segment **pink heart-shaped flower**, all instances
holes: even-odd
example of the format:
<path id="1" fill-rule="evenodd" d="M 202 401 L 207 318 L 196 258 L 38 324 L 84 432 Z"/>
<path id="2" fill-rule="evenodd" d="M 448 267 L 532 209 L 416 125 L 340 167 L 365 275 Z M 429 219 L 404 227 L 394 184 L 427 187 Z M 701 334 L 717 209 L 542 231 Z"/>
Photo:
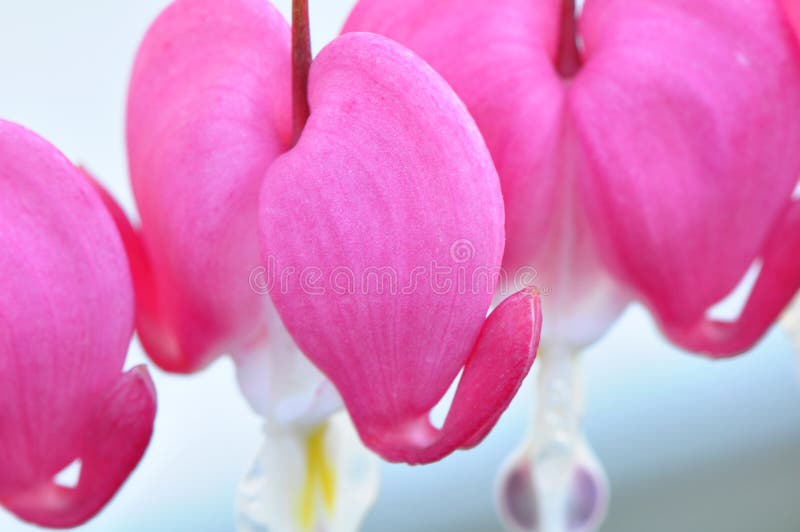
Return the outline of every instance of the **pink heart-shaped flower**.
<path id="1" fill-rule="evenodd" d="M 63 528 L 77 526 L 92 517 L 110 500 L 140 460 L 150 440 L 156 408 L 155 390 L 144 366 L 121 373 L 133 330 L 134 303 L 130 273 L 119 235 L 99 196 L 82 173 L 51 145 L 23 127 L 0 120 L 0 328 L 0 504 L 25 520 L 42 526 Z M 54 476 L 77 459 L 82 465 L 76 487 L 64 487 L 54 482 Z"/>
<path id="2" fill-rule="evenodd" d="M 474 115 L 496 162 L 505 194 L 508 243 L 505 264 L 512 269 L 525 265 L 537 266 L 554 303 L 553 323 L 578 310 L 575 326 L 589 322 L 594 335 L 567 336 L 567 343 L 582 344 L 594 339 L 609 325 L 619 307 L 598 268 L 612 275 L 621 292 L 635 295 L 652 310 L 665 334 L 681 347 L 719 357 L 744 351 L 759 339 L 800 286 L 800 204 L 790 199 L 800 171 L 800 50 L 778 1 L 731 2 L 726 0 L 587 0 L 579 22 L 580 49 L 576 37 L 571 1 L 481 0 L 360 0 L 346 25 L 345 31 L 375 31 L 402 42 L 421 55 L 449 81 Z M 707 310 L 731 292 L 755 260 L 764 266 L 741 317 L 732 323 L 708 318 Z M 789 3 L 789 15 L 796 15 L 796 3 Z"/>

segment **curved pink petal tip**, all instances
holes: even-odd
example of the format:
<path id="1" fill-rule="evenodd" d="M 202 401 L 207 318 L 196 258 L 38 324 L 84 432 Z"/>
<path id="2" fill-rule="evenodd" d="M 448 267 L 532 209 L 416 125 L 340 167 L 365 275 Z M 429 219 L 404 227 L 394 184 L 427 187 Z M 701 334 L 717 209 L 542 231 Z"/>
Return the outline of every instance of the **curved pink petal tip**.
<path id="1" fill-rule="evenodd" d="M 729 2 L 722 0 L 683 2 L 663 0 L 656 2 L 588 2 L 580 21 L 588 60 L 572 86 L 572 113 L 584 152 L 580 184 L 594 225 L 604 244 L 605 256 L 620 281 L 633 288 L 652 311 L 670 339 L 683 348 L 716 356 L 737 354 L 750 348 L 763 334 L 798 288 L 798 278 L 785 272 L 800 268 L 791 195 L 800 175 L 800 52 L 777 2 Z M 757 258 L 765 264 L 741 319 L 725 324 L 707 319 L 709 308 L 729 294 Z"/>
<path id="2" fill-rule="evenodd" d="M 85 522 L 98 513 L 119 489 L 142 458 L 151 438 L 156 410 L 156 394 L 151 380 L 144 366 L 138 366 L 125 373 L 111 392 L 102 398 L 88 425 L 89 429 L 84 436 L 77 458 L 81 463 L 81 471 L 78 483 L 72 488 L 60 486 L 52 480 L 3 500 L 3 505 L 22 519 L 43 526 L 54 528 L 70 528 Z"/>
<path id="3" fill-rule="evenodd" d="M 336 385 L 364 442 L 388 460 L 416 463 L 435 461 L 456 449 L 477 444 L 495 423 L 532 365 L 539 338 L 540 316 L 538 296 L 526 290 L 507 300 L 486 320 L 503 251 L 503 209 L 498 178 L 485 144 L 466 110 L 447 84 L 426 64 L 403 47 L 378 35 L 351 33 L 335 40 L 318 55 L 310 71 L 309 98 L 311 115 L 296 146 L 272 165 L 265 179 L 261 199 L 261 231 L 264 259 L 274 284 L 270 294 L 286 326 L 302 350 Z M 465 372 L 448 419 L 441 431 L 433 429 L 427 417 L 462 368 Z"/>
<path id="4" fill-rule="evenodd" d="M 23 519 L 47 527 L 74 527 L 93 517 L 116 492 L 140 460 L 150 440 L 156 408 L 155 392 L 144 367 L 120 374 L 133 330 L 133 299 L 130 274 L 120 238 L 102 202 L 80 171 L 51 145 L 20 126 L 0 120 L 0 312 L 0 503 Z M 77 459 L 83 464 L 76 488 L 58 487 L 53 477 Z"/>
<path id="5" fill-rule="evenodd" d="M 672 327 L 668 324 L 663 326 L 669 338 L 686 349 L 718 358 L 733 356 L 748 350 L 759 341 L 793 299 L 800 287 L 800 201 L 794 201 L 787 208 L 770 235 L 761 254 L 762 265 L 758 278 L 744 307 L 738 318 L 732 321 L 724 321 L 705 318 L 694 324 L 686 327 Z"/>
<path id="6" fill-rule="evenodd" d="M 533 289 L 518 292 L 503 301 L 487 319 L 463 369 L 463 374 L 442 429 L 435 428 L 426 414 L 395 432 L 375 432 L 367 443 L 389 460 L 413 463 L 427 463 L 437 461 L 457 449 L 468 449 L 479 444 L 492 429 L 515 395 L 535 360 L 542 323 L 541 306 L 538 293 Z"/>

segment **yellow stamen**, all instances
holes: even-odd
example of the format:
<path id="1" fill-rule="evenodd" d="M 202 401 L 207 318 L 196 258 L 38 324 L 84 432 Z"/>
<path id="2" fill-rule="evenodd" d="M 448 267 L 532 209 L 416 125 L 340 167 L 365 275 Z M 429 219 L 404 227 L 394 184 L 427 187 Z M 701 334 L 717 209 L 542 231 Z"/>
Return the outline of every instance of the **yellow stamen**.
<path id="1" fill-rule="evenodd" d="M 300 496 L 298 508 L 298 519 L 302 530 L 309 532 L 313 529 L 317 519 L 317 509 L 320 499 L 327 514 L 331 515 L 334 510 L 336 495 L 336 475 L 335 470 L 326 453 L 325 444 L 325 437 L 327 430 L 327 424 L 321 424 L 308 434 L 305 441 L 306 461 L 306 472 L 304 484 Z"/>

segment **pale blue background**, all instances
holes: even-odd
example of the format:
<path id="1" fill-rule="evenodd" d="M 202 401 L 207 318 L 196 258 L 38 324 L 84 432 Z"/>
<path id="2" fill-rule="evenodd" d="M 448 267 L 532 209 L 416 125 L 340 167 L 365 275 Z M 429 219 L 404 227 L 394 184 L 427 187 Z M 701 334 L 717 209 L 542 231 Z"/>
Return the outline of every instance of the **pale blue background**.
<path id="1" fill-rule="evenodd" d="M 623 532 L 699 532 L 800 531 L 800 384 L 796 359 L 785 337 L 776 329 L 754 353 L 730 362 L 713 363 L 676 352 L 660 340 L 647 314 L 634 308 L 586 358 L 587 400 L 586 424 L 589 437 L 608 469 L 615 492 L 606 530 Z M 130 211 L 133 204 L 126 178 L 122 120 L 127 79 L 135 48 L 149 22 L 165 4 L 165 0 L 0 0 L 0 117 L 21 122 L 56 143 L 69 157 L 90 167 Z M 168 376 L 154 369 L 160 404 L 155 436 L 144 461 L 110 506 L 95 520 L 81 529 L 86 532 L 232 532 L 235 485 L 250 463 L 259 443 L 259 423 L 237 394 L 231 363 L 224 359 L 202 374 L 191 378 Z M 488 440 L 474 452 L 460 453 L 432 467 L 384 466 L 383 491 L 365 527 L 368 531 L 489 531 L 497 529 L 491 502 L 492 477 L 499 463 L 522 436 L 532 392 L 526 387 Z M 315 49 L 335 35 L 353 1 L 311 1 Z M 0 532 L 32 531 L 0 510 Z M 145 361 L 137 345 L 131 351 L 129 365 Z M 277 3 L 288 14 L 289 0 Z"/>

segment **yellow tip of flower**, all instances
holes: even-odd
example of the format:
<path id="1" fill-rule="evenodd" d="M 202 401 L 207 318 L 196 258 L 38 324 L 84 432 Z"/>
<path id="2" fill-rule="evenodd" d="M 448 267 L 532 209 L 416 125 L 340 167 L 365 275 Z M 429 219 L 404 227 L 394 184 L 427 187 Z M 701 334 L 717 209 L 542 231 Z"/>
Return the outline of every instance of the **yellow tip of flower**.
<path id="1" fill-rule="evenodd" d="M 306 459 L 306 474 L 304 484 L 300 496 L 298 508 L 298 519 L 301 530 L 308 531 L 313 530 L 317 520 L 318 501 L 322 503 L 324 509 L 328 515 L 333 514 L 336 500 L 336 474 L 335 469 L 326 453 L 325 444 L 325 437 L 327 430 L 327 424 L 321 424 L 307 435 L 305 443 Z"/>

